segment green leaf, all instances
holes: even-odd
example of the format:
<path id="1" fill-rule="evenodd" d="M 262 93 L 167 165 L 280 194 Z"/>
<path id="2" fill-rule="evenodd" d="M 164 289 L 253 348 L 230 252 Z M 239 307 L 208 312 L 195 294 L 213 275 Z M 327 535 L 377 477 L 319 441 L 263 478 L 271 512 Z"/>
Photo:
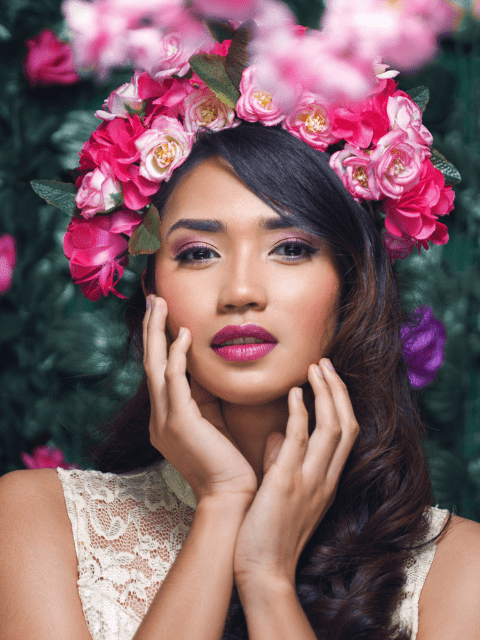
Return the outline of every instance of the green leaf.
<path id="1" fill-rule="evenodd" d="M 159 232 L 160 226 L 160 219 L 158 210 L 152 205 L 144 217 L 141 224 L 135 229 L 130 238 L 128 247 L 130 254 L 135 255 L 156 253 L 160 246 Z"/>
<path id="2" fill-rule="evenodd" d="M 431 149 L 432 155 L 430 159 L 434 167 L 441 171 L 445 179 L 445 183 L 452 186 L 458 184 L 461 180 L 461 176 L 459 172 L 454 165 L 449 162 L 440 152 L 435 149 Z"/>
<path id="3" fill-rule="evenodd" d="M 207 54 L 195 54 L 189 60 L 190 64 L 194 72 L 199 76 L 224 104 L 234 109 L 240 96 L 240 92 L 232 83 L 225 69 L 225 60 L 222 56 Z"/>
<path id="4" fill-rule="evenodd" d="M 253 35 L 255 24 L 253 21 L 247 21 L 240 26 L 236 31 L 226 57 L 225 69 L 228 76 L 235 87 L 239 90 L 243 70 L 249 65 L 249 56 L 248 47 Z"/>
<path id="5" fill-rule="evenodd" d="M 429 88 L 423 85 L 414 88 L 406 92 L 418 106 L 423 113 L 429 100 L 430 94 Z"/>
<path id="6" fill-rule="evenodd" d="M 206 25 L 213 38 L 220 43 L 227 39 L 232 39 L 235 33 L 235 30 L 230 24 L 227 20 L 214 19 L 206 20 Z"/>
<path id="7" fill-rule="evenodd" d="M 73 216 L 76 210 L 75 196 L 77 192 L 76 186 L 71 183 L 65 183 L 49 180 L 33 180 L 30 184 L 35 192 L 49 203 L 59 208 L 68 215 Z"/>

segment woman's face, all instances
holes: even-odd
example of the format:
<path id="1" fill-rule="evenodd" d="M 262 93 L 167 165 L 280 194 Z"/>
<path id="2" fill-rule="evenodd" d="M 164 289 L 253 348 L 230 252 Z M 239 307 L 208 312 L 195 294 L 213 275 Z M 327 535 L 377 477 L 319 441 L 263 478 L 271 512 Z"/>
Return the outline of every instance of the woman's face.
<path id="1" fill-rule="evenodd" d="M 280 216 L 249 190 L 224 161 L 210 158 L 195 168 L 183 179 L 170 198 L 163 213 L 161 227 L 161 246 L 155 257 L 156 294 L 166 300 L 168 307 L 167 328 L 171 339 L 175 339 L 181 326 L 187 327 L 192 335 L 192 343 L 187 356 L 187 370 L 198 383 L 219 398 L 231 403 L 255 405 L 270 402 L 288 394 L 291 387 L 306 384 L 308 366 L 322 358 L 335 325 L 340 283 L 333 256 L 320 239 L 295 227 L 269 229 L 260 224 L 265 220 L 281 220 Z M 265 356 L 248 361 L 229 361 L 220 356 L 211 346 L 214 335 L 226 325 L 254 324 L 264 328 L 277 340 L 276 346 Z M 197 230 L 174 225 L 182 221 L 189 225 L 212 220 L 217 230 Z"/>

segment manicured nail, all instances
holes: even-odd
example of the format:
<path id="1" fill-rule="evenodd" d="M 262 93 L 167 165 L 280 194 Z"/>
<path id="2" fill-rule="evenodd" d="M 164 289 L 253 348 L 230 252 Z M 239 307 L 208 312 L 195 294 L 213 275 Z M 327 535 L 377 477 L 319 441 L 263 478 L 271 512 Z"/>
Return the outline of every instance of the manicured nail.
<path id="1" fill-rule="evenodd" d="M 185 328 L 183 327 L 181 327 L 179 331 L 179 332 L 178 336 L 180 337 L 184 335 L 185 333 Z"/>
<path id="2" fill-rule="evenodd" d="M 325 363 L 327 368 L 328 368 L 333 371 L 335 371 L 334 367 L 333 366 L 333 365 L 330 360 L 327 359 Z"/>
<path id="3" fill-rule="evenodd" d="M 315 373 L 321 378 L 323 378 L 323 374 L 319 366 L 317 365 L 315 365 L 314 368 Z"/>
<path id="4" fill-rule="evenodd" d="M 150 297 L 147 297 L 146 301 L 146 305 L 147 309 L 151 306 L 151 301 Z"/>
<path id="5" fill-rule="evenodd" d="M 303 390 L 300 388 L 296 388 L 295 392 L 298 399 L 299 398 L 301 401 L 303 398 Z"/>

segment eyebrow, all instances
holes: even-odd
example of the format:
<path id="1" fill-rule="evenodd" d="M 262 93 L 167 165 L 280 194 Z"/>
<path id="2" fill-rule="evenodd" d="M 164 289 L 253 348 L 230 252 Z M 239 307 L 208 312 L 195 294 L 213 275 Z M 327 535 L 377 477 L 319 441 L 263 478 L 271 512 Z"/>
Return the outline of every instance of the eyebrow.
<path id="1" fill-rule="evenodd" d="M 181 219 L 172 225 L 166 235 L 166 239 L 175 230 L 179 228 L 183 228 L 192 230 L 212 232 L 227 232 L 227 226 L 221 221 L 217 219 Z M 292 222 L 277 216 L 276 218 L 262 218 L 259 224 L 261 229 L 269 230 L 273 230 L 291 228 L 295 226 Z"/>

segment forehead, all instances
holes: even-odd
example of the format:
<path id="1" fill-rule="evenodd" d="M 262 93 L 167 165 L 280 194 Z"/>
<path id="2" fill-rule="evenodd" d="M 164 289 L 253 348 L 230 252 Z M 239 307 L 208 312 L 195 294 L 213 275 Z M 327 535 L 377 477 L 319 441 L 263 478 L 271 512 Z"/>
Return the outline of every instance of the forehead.
<path id="1" fill-rule="evenodd" d="M 240 221 L 250 218 L 280 217 L 276 212 L 250 190 L 237 175 L 225 160 L 217 158 L 211 158 L 204 161 L 188 173 L 178 184 L 169 198 L 164 208 L 162 220 L 169 226 L 180 218 L 192 217 L 205 218 L 215 218 L 236 221 Z"/>

